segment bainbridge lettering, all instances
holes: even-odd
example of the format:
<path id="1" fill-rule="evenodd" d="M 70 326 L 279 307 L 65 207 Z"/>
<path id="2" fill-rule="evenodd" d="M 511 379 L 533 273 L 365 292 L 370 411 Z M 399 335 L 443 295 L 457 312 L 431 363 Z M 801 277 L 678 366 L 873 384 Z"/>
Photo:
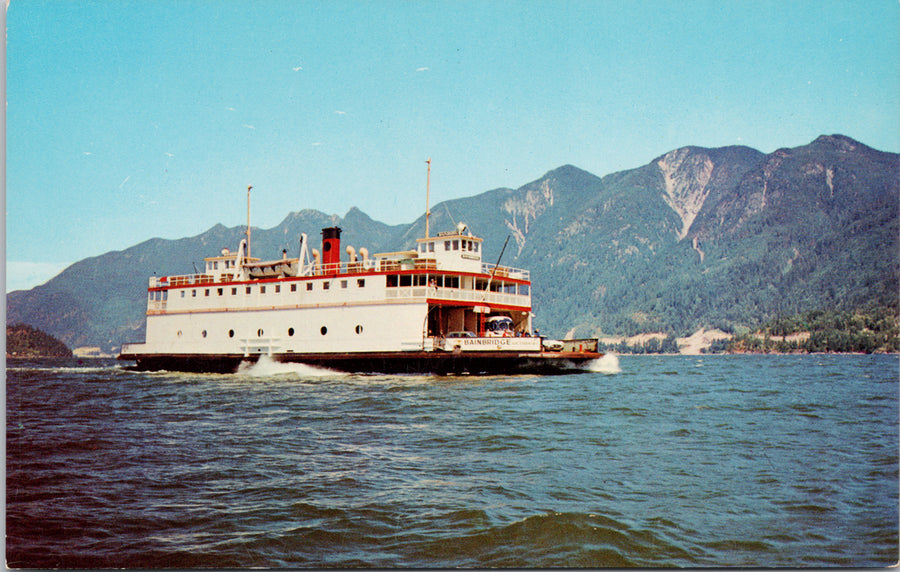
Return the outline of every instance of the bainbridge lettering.
<path id="1" fill-rule="evenodd" d="M 509 345 L 510 341 L 509 339 L 499 338 L 489 338 L 469 339 L 463 338 L 464 345 Z"/>

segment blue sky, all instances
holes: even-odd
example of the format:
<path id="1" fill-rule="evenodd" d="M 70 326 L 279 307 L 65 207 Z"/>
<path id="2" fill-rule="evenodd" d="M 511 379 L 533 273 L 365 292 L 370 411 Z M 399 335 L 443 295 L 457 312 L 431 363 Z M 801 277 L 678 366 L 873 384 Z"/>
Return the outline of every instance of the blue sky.
<path id="1" fill-rule="evenodd" d="M 741 143 L 767 152 L 808 143 L 821 134 L 842 133 L 883 151 L 900 152 L 900 4 L 896 0 L 826 1 L 576 0 L 510 1 L 315 0 L 307 1 L 12 1 L 7 12 L 7 291 L 33 287 L 79 259 L 129 247 L 152 237 L 176 238 L 199 234 L 219 222 L 231 227 L 246 223 L 246 186 L 253 184 L 253 225 L 275 227 L 289 212 L 309 208 L 343 216 L 353 206 L 388 224 L 411 222 L 424 211 L 425 159 L 432 158 L 431 203 L 502 187 L 519 187 L 566 163 L 602 175 L 643 165 L 665 152 L 686 145 L 714 147 Z"/>

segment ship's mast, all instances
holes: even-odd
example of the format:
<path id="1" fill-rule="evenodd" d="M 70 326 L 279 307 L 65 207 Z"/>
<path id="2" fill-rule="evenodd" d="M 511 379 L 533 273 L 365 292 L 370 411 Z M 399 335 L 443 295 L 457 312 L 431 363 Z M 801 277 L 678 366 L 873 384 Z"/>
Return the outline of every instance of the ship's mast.
<path id="1" fill-rule="evenodd" d="M 246 256 L 249 261 L 250 255 L 251 231 L 250 222 L 250 192 L 252 188 L 252 185 L 248 185 L 247 192 L 247 228 L 246 232 L 247 238 L 247 249 Z"/>
<path id="2" fill-rule="evenodd" d="M 431 160 L 430 158 L 426 161 L 427 165 L 427 171 L 426 194 L 426 201 L 425 224 L 425 238 L 429 238 L 429 224 L 430 210 L 429 206 L 430 200 L 430 166 Z"/>

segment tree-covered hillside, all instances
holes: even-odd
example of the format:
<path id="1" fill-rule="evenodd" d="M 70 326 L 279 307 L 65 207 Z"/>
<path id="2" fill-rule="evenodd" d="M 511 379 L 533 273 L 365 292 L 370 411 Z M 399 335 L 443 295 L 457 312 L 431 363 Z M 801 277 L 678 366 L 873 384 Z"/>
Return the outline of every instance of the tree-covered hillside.
<path id="1" fill-rule="evenodd" d="M 72 352 L 63 342 L 44 332 L 25 324 L 6 325 L 6 353 L 8 357 L 24 358 L 43 357 L 72 357 Z"/>
<path id="2" fill-rule="evenodd" d="M 795 316 L 778 318 L 766 324 L 757 332 L 740 334 L 732 339 L 716 344 L 710 351 L 767 353 L 772 352 L 784 353 L 791 352 L 836 352 L 847 353 L 900 352 L 900 315 L 895 308 L 877 307 L 855 312 L 818 310 Z"/>

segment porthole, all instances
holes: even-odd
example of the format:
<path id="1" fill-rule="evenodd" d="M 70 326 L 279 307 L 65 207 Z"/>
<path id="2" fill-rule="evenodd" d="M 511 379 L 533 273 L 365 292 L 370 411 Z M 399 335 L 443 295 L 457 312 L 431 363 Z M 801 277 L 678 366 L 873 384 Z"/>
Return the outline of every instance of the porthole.
<path id="1" fill-rule="evenodd" d="M 208 337 L 207 336 L 207 332 L 208 331 L 204 330 L 201 332 L 201 336 L 204 338 Z"/>
<path id="2" fill-rule="evenodd" d="M 233 329 L 232 329 L 228 331 L 229 338 L 233 338 L 235 333 Z"/>
<path id="3" fill-rule="evenodd" d="M 184 335 L 183 334 L 181 330 L 178 330 L 176 335 L 177 335 L 178 338 L 180 338 Z"/>
<path id="4" fill-rule="evenodd" d="M 295 332 L 294 327 L 293 329 L 292 327 L 288 329 L 288 334 L 289 336 L 293 336 Z"/>
<path id="5" fill-rule="evenodd" d="M 360 334 L 363 332 L 363 328 L 361 325 L 357 325 L 355 328 L 355 330 L 356 334 Z"/>
<path id="6" fill-rule="evenodd" d="M 321 335 L 323 335 L 323 336 L 327 334 L 327 328 L 326 326 L 322 326 L 320 330 Z"/>
<path id="7" fill-rule="evenodd" d="M 257 333 L 258 335 L 258 337 L 262 337 L 264 333 L 264 330 L 260 328 Z"/>

